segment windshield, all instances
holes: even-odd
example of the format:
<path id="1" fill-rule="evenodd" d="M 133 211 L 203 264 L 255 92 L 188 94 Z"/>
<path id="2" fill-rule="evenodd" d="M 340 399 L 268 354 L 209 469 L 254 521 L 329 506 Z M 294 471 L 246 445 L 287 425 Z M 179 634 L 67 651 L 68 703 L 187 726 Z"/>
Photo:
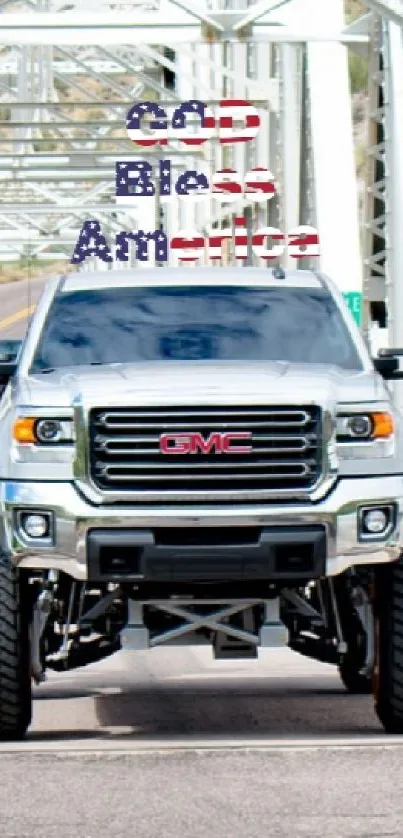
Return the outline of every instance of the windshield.
<path id="1" fill-rule="evenodd" d="M 183 287 L 121 287 L 58 293 L 49 311 L 33 361 L 31 372 L 70 366 L 168 360 L 177 361 L 277 361 L 332 364 L 346 369 L 361 370 L 362 364 L 336 303 L 326 290 L 301 288 L 215 286 L 211 287 L 191 285 Z"/>

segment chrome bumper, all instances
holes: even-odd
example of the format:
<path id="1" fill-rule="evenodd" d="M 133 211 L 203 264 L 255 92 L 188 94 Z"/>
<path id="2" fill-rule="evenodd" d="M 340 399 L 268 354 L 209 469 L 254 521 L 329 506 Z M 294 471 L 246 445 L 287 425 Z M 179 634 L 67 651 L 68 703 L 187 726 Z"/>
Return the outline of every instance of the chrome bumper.
<path id="1" fill-rule="evenodd" d="M 4 531 L 3 536 L 6 548 L 17 566 L 34 569 L 58 569 L 79 580 L 86 580 L 88 576 L 86 548 L 88 530 L 95 528 L 117 528 L 121 527 L 150 530 L 154 527 L 253 527 L 322 525 L 326 527 L 327 542 L 326 576 L 334 576 L 353 565 L 391 562 L 399 557 L 401 549 L 401 525 L 403 510 L 403 475 L 367 478 L 341 479 L 326 499 L 313 505 L 277 505 L 235 506 L 230 508 L 199 506 L 191 508 L 171 507 L 152 508 L 143 506 L 120 508 L 92 506 L 78 494 L 72 483 L 31 483 L 5 481 L 0 484 L 0 508 Z M 386 539 L 363 543 L 358 540 L 357 516 L 360 506 L 395 503 L 397 507 L 396 525 Z M 47 541 L 30 539 L 24 536 L 18 524 L 18 513 L 22 511 L 51 511 L 54 523 L 53 538 Z"/>

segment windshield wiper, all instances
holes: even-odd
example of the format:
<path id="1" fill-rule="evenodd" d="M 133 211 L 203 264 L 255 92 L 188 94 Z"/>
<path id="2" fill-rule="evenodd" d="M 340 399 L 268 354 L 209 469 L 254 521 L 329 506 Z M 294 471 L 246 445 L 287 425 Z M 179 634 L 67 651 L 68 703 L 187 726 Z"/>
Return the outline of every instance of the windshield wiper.
<path id="1" fill-rule="evenodd" d="M 55 368 L 53 367 L 47 367 L 49 368 L 37 369 L 31 370 L 31 374 L 37 375 L 38 374 L 44 374 L 51 373 L 55 371 Z"/>
<path id="2" fill-rule="evenodd" d="M 51 373 L 56 371 L 56 369 L 59 371 L 68 369 L 72 369 L 72 368 L 65 366 L 56 368 L 54 367 L 48 367 L 41 369 L 35 369 L 35 368 L 31 370 L 31 374 L 46 374 Z M 79 367 L 89 366 L 104 365 L 108 365 L 104 362 L 98 361 L 94 361 L 86 364 L 74 365 L 73 369 Z"/>

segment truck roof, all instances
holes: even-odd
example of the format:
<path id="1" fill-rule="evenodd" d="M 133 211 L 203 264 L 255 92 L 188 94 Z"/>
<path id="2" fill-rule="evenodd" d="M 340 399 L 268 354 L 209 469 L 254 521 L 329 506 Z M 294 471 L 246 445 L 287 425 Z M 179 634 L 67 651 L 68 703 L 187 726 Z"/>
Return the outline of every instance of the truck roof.
<path id="1" fill-rule="evenodd" d="M 264 287 L 271 286 L 317 288 L 323 287 L 323 278 L 317 273 L 307 270 L 285 270 L 285 279 L 274 276 L 274 268 L 238 267 L 222 267 L 180 268 L 167 267 L 163 269 L 155 268 L 117 269 L 116 270 L 76 272 L 63 277 L 59 292 L 68 292 L 112 287 L 155 286 L 173 285 L 178 286 L 196 283 L 200 285 L 239 285 L 246 286 L 251 285 Z"/>

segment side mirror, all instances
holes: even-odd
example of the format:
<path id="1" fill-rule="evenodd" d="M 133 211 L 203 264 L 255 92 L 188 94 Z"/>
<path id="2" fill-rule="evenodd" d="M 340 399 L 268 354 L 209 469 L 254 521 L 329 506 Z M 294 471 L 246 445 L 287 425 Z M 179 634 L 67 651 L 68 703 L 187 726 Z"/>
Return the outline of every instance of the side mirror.
<path id="1" fill-rule="evenodd" d="M 22 340 L 11 339 L 13 340 L 0 340 L 0 360 L 12 360 L 17 358 L 19 354 L 22 344 Z"/>
<path id="2" fill-rule="evenodd" d="M 403 356 L 403 349 L 381 349 L 378 353 L 378 357 L 373 360 L 374 367 L 381 376 L 386 380 L 396 380 L 403 379 L 403 371 L 400 371 L 399 358 Z"/>
<path id="3" fill-rule="evenodd" d="M 18 365 L 18 357 L 22 344 L 22 340 L 0 340 L 0 385 L 3 390 L 5 386 L 15 373 Z"/>
<path id="4" fill-rule="evenodd" d="M 1 399 L 8 383 L 15 373 L 18 365 L 16 361 L 7 362 L 0 360 L 0 399 Z"/>
<path id="5" fill-rule="evenodd" d="M 0 358 L 0 383 L 4 378 L 7 381 L 14 375 L 17 369 L 18 365 L 17 361 L 2 361 Z"/>
<path id="6" fill-rule="evenodd" d="M 399 370 L 399 362 L 397 358 L 393 357 L 389 358 L 383 357 L 378 357 L 373 360 L 374 366 L 376 370 L 383 378 L 387 379 Z"/>

